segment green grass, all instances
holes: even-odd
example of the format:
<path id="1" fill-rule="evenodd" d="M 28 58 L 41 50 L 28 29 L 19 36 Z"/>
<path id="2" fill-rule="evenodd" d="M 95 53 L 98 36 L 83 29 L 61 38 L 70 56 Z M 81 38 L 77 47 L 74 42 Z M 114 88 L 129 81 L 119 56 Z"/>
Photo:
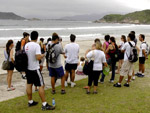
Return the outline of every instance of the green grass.
<path id="1" fill-rule="evenodd" d="M 24 96 L 16 98 L 11 100 L 5 101 L 0 103 L 0 113 L 50 113 L 101 113 L 150 113 L 150 81 L 149 76 L 148 76 L 144 78 L 137 78 L 135 81 L 130 84 L 132 86 L 129 88 L 124 87 L 120 88 L 114 88 L 112 83 L 108 83 L 110 76 L 107 76 L 104 84 L 99 84 L 98 91 L 99 93 L 96 95 L 91 94 L 89 95 L 85 94 L 85 90 L 83 88 L 87 83 L 87 79 L 81 80 L 82 81 L 77 81 L 77 86 L 74 88 L 69 88 L 71 87 L 66 88 L 67 94 L 65 95 L 61 95 L 60 92 L 60 87 L 56 87 L 57 93 L 56 95 L 53 95 L 49 92 L 51 91 L 50 89 L 46 91 L 46 97 L 47 101 L 51 104 L 52 102 L 52 98 L 55 98 L 56 104 L 56 110 L 52 111 L 42 111 L 41 108 L 41 102 L 38 93 L 33 93 L 33 98 L 35 101 L 39 101 L 39 103 L 37 106 L 29 108 L 27 106 L 27 96 Z M 118 74 L 115 79 L 118 80 L 119 76 Z M 149 60 L 146 66 L 148 68 Z M 146 72 L 150 72 L 148 69 Z M 137 65 L 136 63 L 136 67 L 137 69 Z M 122 82 L 125 83 L 125 81 Z"/>

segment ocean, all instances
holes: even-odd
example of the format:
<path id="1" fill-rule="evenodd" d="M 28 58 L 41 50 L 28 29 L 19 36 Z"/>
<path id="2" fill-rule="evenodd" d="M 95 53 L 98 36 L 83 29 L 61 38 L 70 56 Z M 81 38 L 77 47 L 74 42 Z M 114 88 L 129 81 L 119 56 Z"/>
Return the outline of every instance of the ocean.
<path id="1" fill-rule="evenodd" d="M 134 30 L 137 34 L 137 35 L 142 33 L 148 36 L 150 36 L 150 25 L 138 25 L 130 24 L 126 24 L 108 23 L 95 23 L 88 21 L 68 21 L 50 20 L 31 21 L 25 20 L 0 20 L 0 45 L 6 44 L 7 40 L 12 39 L 16 42 L 16 41 L 21 39 L 22 38 L 22 34 L 23 32 L 27 32 L 29 33 L 34 30 L 38 31 L 39 33 L 39 37 L 42 37 L 46 39 L 50 37 L 51 37 L 52 33 L 54 32 L 58 33 L 60 37 L 62 37 L 63 40 L 67 41 L 69 40 L 69 36 L 70 34 L 74 34 L 77 36 L 77 40 L 92 40 L 96 38 L 103 38 L 104 36 L 104 35 L 108 34 L 117 38 L 118 38 L 122 35 L 127 35 L 130 31 Z"/>

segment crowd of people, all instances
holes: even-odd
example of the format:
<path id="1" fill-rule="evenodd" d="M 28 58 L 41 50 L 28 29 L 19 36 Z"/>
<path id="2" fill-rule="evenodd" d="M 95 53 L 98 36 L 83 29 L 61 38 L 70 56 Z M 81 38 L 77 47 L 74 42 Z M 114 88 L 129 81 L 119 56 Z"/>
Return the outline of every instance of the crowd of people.
<path id="1" fill-rule="evenodd" d="M 131 80 L 135 80 L 135 75 L 139 77 L 144 77 L 145 67 L 144 65 L 149 53 L 149 47 L 145 40 L 145 36 L 142 34 L 139 35 L 139 40 L 141 43 L 139 48 L 137 45 L 137 39 L 134 31 L 130 32 L 127 37 L 124 35 L 121 36 L 120 44 L 116 44 L 116 38 L 108 35 L 104 36 L 105 42 L 102 44 L 100 39 L 95 39 L 94 43 L 91 48 L 86 51 L 85 56 L 79 56 L 80 49 L 79 45 L 75 42 L 77 37 L 73 34 L 70 35 L 70 43 L 63 48 L 62 43 L 62 39 L 57 33 L 53 33 L 51 38 L 48 39 L 46 45 L 44 42 L 44 38 L 37 39 L 39 35 L 37 31 L 32 31 L 31 34 L 24 32 L 23 37 L 20 41 L 20 44 L 16 44 L 16 51 L 24 51 L 27 56 L 28 60 L 28 64 L 26 69 L 19 71 L 21 74 L 23 79 L 27 79 L 27 85 L 26 90 L 28 98 L 28 105 L 29 107 L 37 105 L 39 103 L 32 100 L 32 86 L 35 85 L 35 91 L 39 91 L 39 94 L 42 101 L 42 110 L 52 110 L 56 108 L 47 103 L 45 97 L 44 86 L 45 86 L 42 74 L 42 72 L 45 60 L 46 58 L 46 66 L 49 72 L 49 76 L 51 77 L 52 94 L 56 94 L 55 85 L 57 79 L 61 79 L 61 94 L 67 94 L 65 89 L 68 85 L 68 76 L 70 76 L 70 81 L 71 87 L 76 87 L 75 79 L 75 75 L 84 75 L 83 69 L 87 62 L 89 63 L 93 61 L 92 67 L 92 71 L 88 75 L 88 86 L 84 87 L 86 90 L 87 95 L 91 93 L 90 90 L 93 83 L 94 87 L 94 91 L 93 94 L 98 94 L 97 90 L 98 82 L 103 83 L 105 79 L 105 75 L 103 71 L 105 67 L 111 67 L 111 76 L 109 82 L 114 83 L 115 78 L 116 80 L 115 73 L 120 74 L 119 81 L 113 85 L 115 87 L 121 87 L 121 83 L 124 77 L 124 76 L 128 76 L 127 82 L 123 86 L 128 87 Z M 6 45 L 6 49 L 4 51 L 5 61 L 9 61 L 10 65 L 6 72 L 8 73 L 7 80 L 8 86 L 7 91 L 11 91 L 15 90 L 11 83 L 12 79 L 13 71 L 16 65 L 14 55 L 14 44 L 13 40 L 9 40 Z M 137 50 L 139 54 L 139 72 L 134 75 L 134 63 L 138 60 L 132 61 L 130 57 L 138 57 L 134 52 L 137 52 L 134 50 Z M 65 65 L 64 67 L 61 61 L 61 54 L 65 59 Z M 134 55 L 131 55 L 132 51 Z M 19 45 L 19 50 L 18 48 Z"/>

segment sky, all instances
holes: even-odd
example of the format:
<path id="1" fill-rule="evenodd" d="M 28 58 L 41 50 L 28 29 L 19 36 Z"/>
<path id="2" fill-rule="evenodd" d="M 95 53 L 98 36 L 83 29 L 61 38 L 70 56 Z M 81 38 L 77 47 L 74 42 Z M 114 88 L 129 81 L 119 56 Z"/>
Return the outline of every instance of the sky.
<path id="1" fill-rule="evenodd" d="M 31 18 L 50 19 L 54 19 L 61 18 L 67 16 L 81 15 L 88 14 L 95 14 L 114 13 L 128 13 L 134 11 L 148 9 L 150 9 L 150 0 L 0 0 L 0 12 L 13 12 L 17 14 L 26 18 Z"/>

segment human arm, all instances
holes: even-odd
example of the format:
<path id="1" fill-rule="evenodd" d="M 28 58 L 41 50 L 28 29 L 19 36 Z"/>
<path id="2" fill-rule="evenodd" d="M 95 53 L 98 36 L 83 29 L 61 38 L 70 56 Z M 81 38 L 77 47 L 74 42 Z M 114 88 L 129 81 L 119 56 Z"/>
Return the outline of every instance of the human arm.
<path id="1" fill-rule="evenodd" d="M 45 58 L 45 55 L 43 54 L 41 54 L 41 49 L 39 45 L 36 47 L 36 59 L 40 61 L 44 56 Z"/>
<path id="2" fill-rule="evenodd" d="M 25 45 L 26 41 L 24 40 L 22 40 L 21 43 L 21 50 L 23 50 L 23 48 Z"/>
<path id="3" fill-rule="evenodd" d="M 14 58 L 13 54 L 13 52 L 14 54 L 13 49 L 11 49 L 10 54 L 10 58 L 13 64 L 14 63 L 14 59 L 13 56 Z"/>

